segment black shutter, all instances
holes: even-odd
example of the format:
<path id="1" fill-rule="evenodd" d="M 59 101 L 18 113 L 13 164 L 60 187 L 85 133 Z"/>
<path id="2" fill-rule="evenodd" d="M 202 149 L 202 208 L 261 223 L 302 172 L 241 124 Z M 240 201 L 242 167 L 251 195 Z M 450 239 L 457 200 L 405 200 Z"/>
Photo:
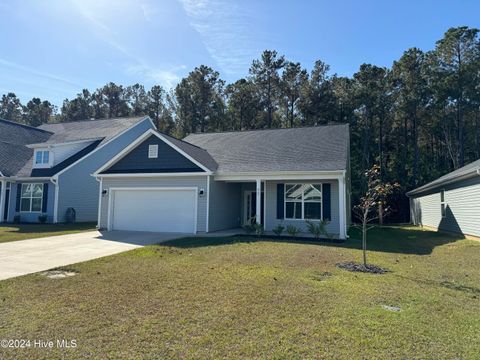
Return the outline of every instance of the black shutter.
<path id="1" fill-rule="evenodd" d="M 42 207 L 42 213 L 46 213 L 47 212 L 48 194 L 48 189 L 49 185 L 48 183 L 44 183 L 43 186 L 43 190 Z"/>
<path id="2" fill-rule="evenodd" d="M 277 219 L 284 219 L 284 184 L 277 184 Z"/>
<path id="3" fill-rule="evenodd" d="M 323 197 L 322 205 L 323 207 L 323 219 L 331 221 L 331 184 L 325 183 L 322 185 Z"/>
<path id="4" fill-rule="evenodd" d="M 18 183 L 17 186 L 16 203 L 16 212 L 19 212 L 20 210 L 21 191 L 22 184 Z"/>

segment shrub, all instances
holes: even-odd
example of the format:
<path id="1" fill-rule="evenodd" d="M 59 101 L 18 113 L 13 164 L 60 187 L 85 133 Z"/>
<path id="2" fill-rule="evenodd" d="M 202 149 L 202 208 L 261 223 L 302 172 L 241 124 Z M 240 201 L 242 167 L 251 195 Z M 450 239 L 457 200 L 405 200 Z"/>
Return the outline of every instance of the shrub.
<path id="1" fill-rule="evenodd" d="M 248 235 L 249 235 L 255 232 L 255 228 L 253 224 L 247 224 L 249 225 L 244 225 L 243 228 Z"/>
<path id="2" fill-rule="evenodd" d="M 300 228 L 296 226 L 292 225 L 288 225 L 286 228 L 287 233 L 291 236 L 294 237 L 296 237 L 300 232 Z"/>
<path id="3" fill-rule="evenodd" d="M 14 216 L 13 221 L 15 224 L 19 224 L 21 222 L 21 218 L 19 214 L 15 215 Z"/>
<path id="4" fill-rule="evenodd" d="M 315 222 L 307 220 L 306 222 L 307 226 L 307 230 L 313 235 L 315 239 L 319 239 L 322 235 L 329 237 L 329 235 L 326 230 L 326 225 L 330 222 L 327 220 L 322 220 L 318 222 Z"/>
<path id="5" fill-rule="evenodd" d="M 262 236 L 264 233 L 264 229 L 262 224 L 260 224 L 254 223 L 253 226 L 255 233 L 258 236 Z"/>
<path id="6" fill-rule="evenodd" d="M 285 227 L 281 224 L 279 224 L 274 228 L 272 230 L 277 236 L 281 236 L 281 235 L 285 229 Z"/>
<path id="7" fill-rule="evenodd" d="M 40 223 L 44 224 L 46 223 L 48 218 L 47 214 L 42 214 L 38 216 L 38 219 Z"/>

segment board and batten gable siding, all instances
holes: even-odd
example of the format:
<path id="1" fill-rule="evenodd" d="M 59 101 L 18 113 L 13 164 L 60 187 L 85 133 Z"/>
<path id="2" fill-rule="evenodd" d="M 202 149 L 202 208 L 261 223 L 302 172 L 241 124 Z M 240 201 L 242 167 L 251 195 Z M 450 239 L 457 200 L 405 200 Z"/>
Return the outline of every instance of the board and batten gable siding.
<path id="1" fill-rule="evenodd" d="M 203 188 L 205 193 L 202 197 L 197 193 L 198 198 L 197 209 L 197 232 L 206 232 L 207 200 L 207 175 L 198 175 L 200 176 L 154 177 L 148 177 L 136 178 L 132 177 L 126 178 L 104 178 L 102 186 L 103 190 L 107 190 L 107 194 L 103 195 L 102 194 L 100 220 L 100 228 L 105 229 L 108 227 L 108 214 L 109 198 L 111 195 L 110 188 L 154 188 L 171 187 L 175 188 L 184 187 L 197 187 L 199 190 Z"/>
<path id="2" fill-rule="evenodd" d="M 121 159 L 103 172 L 106 173 L 156 173 L 179 172 L 203 172 L 205 171 L 167 144 L 161 139 L 154 135 L 151 135 Z M 148 158 L 149 145 L 158 145 L 158 158 Z"/>
<path id="3" fill-rule="evenodd" d="M 54 208 L 55 192 L 55 185 L 48 181 L 42 180 L 44 181 L 39 181 L 17 182 L 18 183 L 11 182 L 10 192 L 9 207 L 7 222 L 13 222 L 15 214 L 20 214 L 21 220 L 23 222 L 39 223 L 38 216 L 42 213 L 40 212 L 31 213 L 25 212 L 16 212 L 17 202 L 17 192 L 18 184 L 27 183 L 35 183 L 48 184 L 47 197 L 47 222 L 52 223 L 53 221 Z"/>
<path id="4" fill-rule="evenodd" d="M 76 211 L 76 221 L 80 222 L 97 221 L 99 192 L 99 182 L 91 175 L 102 166 L 149 129 L 153 128 L 153 125 L 147 117 L 133 126 L 116 138 L 112 140 L 93 154 L 75 164 L 59 176 L 58 222 L 64 222 L 66 210 L 72 206 Z"/>
<path id="5" fill-rule="evenodd" d="M 460 233 L 467 235 L 480 236 L 480 176 L 471 178 L 447 185 L 443 188 L 445 192 L 446 217 L 442 217 L 441 210 L 441 192 L 442 188 L 436 189 L 428 193 L 415 196 L 411 198 L 411 212 L 412 220 L 415 225 L 432 227 L 445 231 Z"/>
<path id="6" fill-rule="evenodd" d="M 241 209 L 241 191 L 242 185 L 239 183 L 231 183 L 220 181 L 214 181 L 212 176 L 210 180 L 210 191 L 209 218 L 209 232 L 240 227 L 242 214 Z"/>

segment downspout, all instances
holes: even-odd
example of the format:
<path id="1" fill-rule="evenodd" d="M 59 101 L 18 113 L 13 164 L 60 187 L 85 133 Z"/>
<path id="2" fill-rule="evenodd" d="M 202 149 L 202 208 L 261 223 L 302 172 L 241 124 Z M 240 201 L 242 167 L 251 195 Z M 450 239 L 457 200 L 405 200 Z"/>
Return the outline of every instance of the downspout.
<path id="1" fill-rule="evenodd" d="M 50 181 L 55 187 L 54 207 L 53 219 L 53 223 L 58 223 L 58 207 L 59 191 L 59 187 L 58 176 L 55 176 L 50 179 Z"/>
<path id="2" fill-rule="evenodd" d="M 4 212 L 6 197 L 6 180 L 0 180 L 1 185 L 0 196 L 0 223 L 3 223 L 4 221 Z"/>
<path id="3" fill-rule="evenodd" d="M 103 189 L 103 180 L 101 177 L 99 180 L 99 178 L 95 176 L 95 179 L 98 183 L 99 181 L 99 196 L 98 209 L 97 220 L 97 224 L 96 228 L 99 229 L 100 229 L 101 211 L 102 203 L 102 199 L 103 193 L 102 195 Z"/>

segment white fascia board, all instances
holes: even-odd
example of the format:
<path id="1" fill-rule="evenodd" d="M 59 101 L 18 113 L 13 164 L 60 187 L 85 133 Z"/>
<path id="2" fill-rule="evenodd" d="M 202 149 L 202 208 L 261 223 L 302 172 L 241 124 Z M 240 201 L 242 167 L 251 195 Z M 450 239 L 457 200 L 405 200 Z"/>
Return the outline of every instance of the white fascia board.
<path id="1" fill-rule="evenodd" d="M 82 143 L 91 143 L 95 141 L 102 140 L 103 138 L 104 137 L 99 137 L 97 138 L 93 138 L 89 139 L 79 140 L 69 142 L 57 143 L 42 143 L 32 144 L 26 145 L 26 147 L 34 149 L 39 149 L 43 148 L 47 149 L 57 147 Z"/>
<path id="2" fill-rule="evenodd" d="M 151 135 L 153 130 L 152 129 L 148 129 L 136 139 L 127 146 L 108 161 L 92 174 L 96 176 L 113 165 L 124 157 L 138 145 L 143 141 L 149 136 Z"/>
<path id="3" fill-rule="evenodd" d="M 211 173 L 199 172 L 191 172 L 187 173 L 134 173 L 112 174 L 92 174 L 90 175 L 100 179 L 105 178 L 147 178 L 170 177 L 201 177 L 205 176 L 212 175 Z"/>
<path id="4" fill-rule="evenodd" d="M 51 177 L 11 177 L 10 179 L 13 181 L 49 181 L 53 178 Z"/>
<path id="5" fill-rule="evenodd" d="M 324 179 L 326 180 L 331 179 L 337 179 L 345 176 L 345 170 L 341 170 L 337 171 L 314 171 L 292 172 L 276 172 L 254 173 L 223 174 L 216 174 L 214 177 L 215 180 L 220 181 L 254 181 L 258 179 L 265 180 L 281 180 Z"/>
<path id="6" fill-rule="evenodd" d="M 432 184 L 427 184 L 406 193 L 406 197 L 416 197 L 430 191 L 434 190 L 438 190 L 447 185 L 474 177 L 480 174 L 480 168 L 476 169 L 472 169 L 465 173 L 460 174 L 453 178 L 447 180 Z"/>
<path id="7" fill-rule="evenodd" d="M 163 136 L 154 129 L 149 129 L 121 151 L 109 161 L 96 171 L 92 174 L 97 177 L 99 174 L 107 169 L 123 158 L 148 137 L 154 135 L 183 156 L 205 171 L 205 174 L 211 174 L 211 171 L 203 165 L 182 150 L 176 146 Z"/>
<path id="8" fill-rule="evenodd" d="M 99 146 L 84 156 L 68 166 L 57 173 L 56 172 L 55 177 L 57 177 L 65 172 L 80 162 L 94 154 L 98 151 L 112 142 L 127 132 L 131 129 L 137 126 L 142 123 L 146 120 L 150 121 L 153 124 L 151 120 L 147 115 L 146 117 L 129 127 L 124 130 L 103 144 Z"/>

